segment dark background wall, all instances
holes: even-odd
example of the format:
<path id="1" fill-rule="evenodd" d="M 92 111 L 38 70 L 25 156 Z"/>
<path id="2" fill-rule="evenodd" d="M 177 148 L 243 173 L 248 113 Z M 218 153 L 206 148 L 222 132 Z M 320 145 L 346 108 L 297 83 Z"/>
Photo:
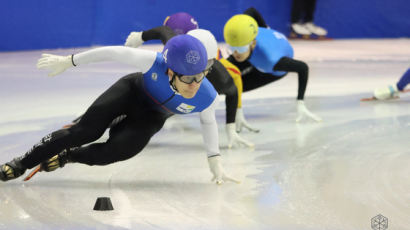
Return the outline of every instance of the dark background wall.
<path id="1" fill-rule="evenodd" d="M 1 0 L 0 15 L 0 51 L 26 50 L 52 48 L 79 47 L 83 46 L 123 44 L 130 31 L 140 31 L 161 25 L 166 16 L 177 12 L 186 11 L 196 18 L 201 28 L 211 30 L 219 41 L 223 41 L 222 31 L 224 23 L 233 15 L 242 12 L 252 5 L 260 11 L 269 25 L 287 35 L 289 31 L 291 0 L 180 0 L 176 1 L 154 0 Z M 387 38 L 410 37 L 410 0 L 317 0 L 315 22 L 329 30 L 329 37 L 338 38 Z"/>

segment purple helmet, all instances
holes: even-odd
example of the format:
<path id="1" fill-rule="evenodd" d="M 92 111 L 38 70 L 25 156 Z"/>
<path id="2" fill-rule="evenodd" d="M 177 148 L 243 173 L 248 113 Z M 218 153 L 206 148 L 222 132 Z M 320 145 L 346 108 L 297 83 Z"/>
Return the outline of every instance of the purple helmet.
<path id="1" fill-rule="evenodd" d="M 180 12 L 174 14 L 167 17 L 166 18 L 163 24 L 166 26 L 170 27 L 176 34 L 185 34 L 189 31 L 195 29 L 199 29 L 198 24 L 196 20 L 189 14 L 184 12 Z"/>
<path id="2" fill-rule="evenodd" d="M 163 55 L 165 62 L 170 69 L 179 74 L 186 75 L 194 75 L 199 73 L 205 70 L 208 61 L 207 52 L 205 48 L 201 42 L 197 39 L 192 36 L 188 35 L 178 35 L 168 40 L 164 47 Z"/>

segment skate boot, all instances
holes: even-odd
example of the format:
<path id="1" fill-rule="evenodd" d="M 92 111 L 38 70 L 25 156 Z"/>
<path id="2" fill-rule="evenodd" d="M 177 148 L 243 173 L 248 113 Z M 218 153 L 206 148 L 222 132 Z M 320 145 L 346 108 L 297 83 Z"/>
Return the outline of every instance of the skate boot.
<path id="1" fill-rule="evenodd" d="M 21 158 L 16 158 L 11 161 L 7 163 L 0 166 L 0 180 L 4 181 L 8 181 L 9 180 L 14 179 L 20 176 L 25 172 L 27 168 L 26 168 L 20 163 Z"/>
<path id="2" fill-rule="evenodd" d="M 290 38 L 300 38 L 300 37 L 304 39 L 309 39 L 311 34 L 312 34 L 311 31 L 310 31 L 306 28 L 304 24 L 298 23 L 293 23 L 291 26 L 291 31 Z"/>
<path id="3" fill-rule="evenodd" d="M 326 38 L 327 32 L 325 29 L 316 25 L 312 22 L 309 22 L 304 24 L 304 27 L 314 35 L 315 35 L 320 39 Z"/>
<path id="4" fill-rule="evenodd" d="M 57 168 L 61 168 L 65 166 L 66 163 L 70 163 L 73 162 L 70 158 L 70 152 L 77 148 L 70 148 L 70 150 L 64 150 L 60 153 L 45 161 L 41 163 L 34 169 L 29 173 L 29 175 L 24 178 L 24 182 L 29 180 L 35 175 L 39 172 L 42 171 L 50 172 L 56 170 Z"/>
<path id="5" fill-rule="evenodd" d="M 49 172 L 56 170 L 57 168 L 61 168 L 65 166 L 65 164 L 71 162 L 68 155 L 69 151 L 65 150 L 60 153 L 45 161 L 40 164 L 40 171 L 44 171 Z"/>

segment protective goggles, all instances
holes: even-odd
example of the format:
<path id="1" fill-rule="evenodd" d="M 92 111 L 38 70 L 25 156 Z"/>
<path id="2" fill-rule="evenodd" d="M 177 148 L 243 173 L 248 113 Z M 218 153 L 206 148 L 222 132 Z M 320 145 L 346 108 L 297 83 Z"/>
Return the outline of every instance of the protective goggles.
<path id="1" fill-rule="evenodd" d="M 206 69 L 202 72 L 198 74 L 194 75 L 185 75 L 179 74 L 175 72 L 175 74 L 178 78 L 181 81 L 187 84 L 190 84 L 194 82 L 200 83 L 209 71 L 211 70 L 214 63 L 214 59 L 209 59 L 206 66 Z"/>
<path id="2" fill-rule="evenodd" d="M 176 73 L 175 72 L 175 76 L 177 76 L 179 80 L 187 84 L 190 84 L 194 82 L 194 81 L 198 83 L 199 83 L 204 79 L 205 75 L 205 71 L 198 74 L 192 75 L 183 75 Z"/>
<path id="3" fill-rule="evenodd" d="M 233 46 L 229 46 L 229 49 L 233 52 L 235 52 L 236 50 L 236 52 L 241 54 L 247 52 L 249 50 L 250 44 L 247 45 L 238 47 Z"/>

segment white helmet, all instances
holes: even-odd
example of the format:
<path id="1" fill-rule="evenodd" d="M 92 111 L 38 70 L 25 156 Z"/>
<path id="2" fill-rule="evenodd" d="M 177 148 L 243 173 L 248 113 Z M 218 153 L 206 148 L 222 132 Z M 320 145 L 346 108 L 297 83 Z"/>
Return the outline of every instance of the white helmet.
<path id="1" fill-rule="evenodd" d="M 187 34 L 192 36 L 196 38 L 201 41 L 206 49 L 208 58 L 209 59 L 207 60 L 216 58 L 218 49 L 217 42 L 214 36 L 210 31 L 202 29 L 193 29 L 195 30 L 190 30 Z"/>
<path id="2" fill-rule="evenodd" d="M 398 90 L 396 85 L 391 85 L 384 87 L 380 88 L 376 88 L 374 91 L 374 97 L 380 100 L 384 100 L 392 98 L 396 96 L 398 96 Z"/>

